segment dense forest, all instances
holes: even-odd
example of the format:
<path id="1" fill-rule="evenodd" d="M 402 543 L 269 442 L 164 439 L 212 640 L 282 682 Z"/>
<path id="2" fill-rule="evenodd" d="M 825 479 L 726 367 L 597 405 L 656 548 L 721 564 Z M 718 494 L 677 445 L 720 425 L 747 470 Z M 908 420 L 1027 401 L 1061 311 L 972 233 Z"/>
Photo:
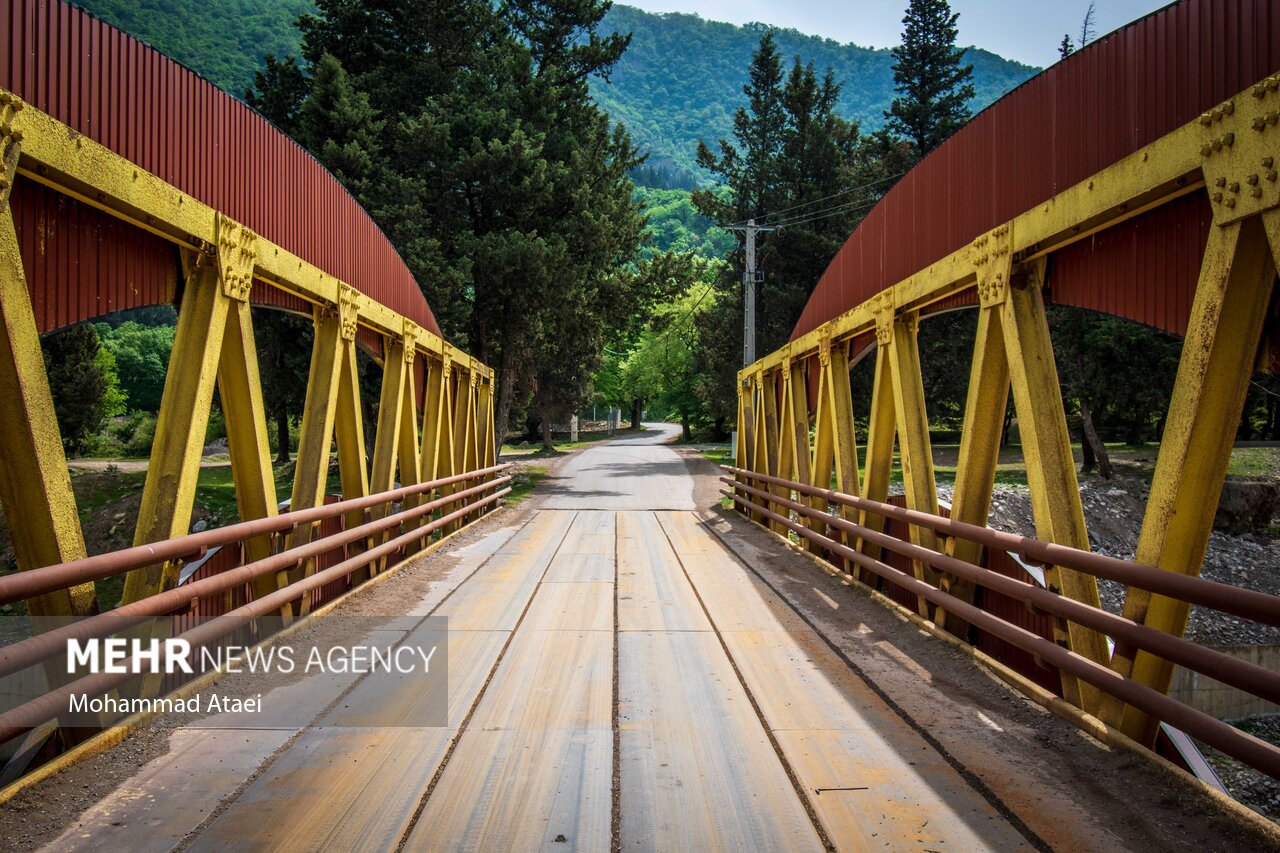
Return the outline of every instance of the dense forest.
<path id="1" fill-rule="evenodd" d="M 198 5 L 191 0 L 128 4 L 113 0 L 80 0 L 81 6 L 149 42 L 255 106 L 314 153 L 370 209 L 419 277 L 448 337 L 506 368 L 503 410 L 548 441 L 549 423 L 585 406 L 614 405 L 684 422 L 686 433 L 722 437 L 736 406 L 732 388 L 742 349 L 741 238 L 726 227 L 750 217 L 788 225 L 785 239 L 763 237 L 758 353 L 781 344 L 831 255 L 893 180 L 983 107 L 1036 70 L 955 42 L 955 16 L 943 0 L 910 0 L 903 47 L 875 51 L 760 25 L 740 27 L 682 14 L 652 15 L 626 6 L 586 3 L 580 15 L 529 3 L 456 2 L 454 19 L 405 0 L 395 6 L 399 29 L 371 25 L 372 6 L 349 0 L 226 0 Z M 1086 465 L 1108 471 L 1104 440 L 1137 443 L 1158 438 L 1180 347 L 1175 339 L 1122 321 L 1056 308 L 1051 315 L 1060 379 L 1073 430 L 1085 447 Z M 163 316 L 99 324 L 45 344 L 48 359 L 92 366 L 103 379 L 86 399 L 63 396 L 58 414 L 71 452 L 145 453 L 171 334 Z M 965 361 L 948 357 L 971 346 L 974 317 L 966 312 L 928 320 L 920 335 L 931 424 L 943 432 L 960 427 L 968 375 Z M 281 388 L 306 359 L 307 329 L 265 314 L 258 328 L 265 384 Z M 1280 389 L 1273 378 L 1258 378 L 1246 409 L 1241 438 L 1280 438 Z M 590 241 L 597 255 L 576 257 L 572 245 L 586 245 L 557 197 L 594 198 L 595 210 L 579 210 L 578 231 L 613 222 Z M 444 132 L 484 141 L 488 166 L 448 142 L 426 168 L 421 153 Z M 282 458 L 303 401 L 272 393 Z M 439 204 L 440 186 L 487 195 L 483 214 Z M 572 178 L 585 167 L 610 187 L 608 199 L 581 195 Z M 477 46 L 482 34 L 535 75 L 516 74 Z M 559 175 L 542 189 L 552 203 L 527 205 L 526 180 L 545 181 L 547 164 Z M 564 304 L 574 287 L 577 317 L 567 325 L 538 306 Z M 859 412 L 870 396 L 869 361 L 852 375 Z M 518 177 L 508 185 L 474 178 L 495 163 Z M 436 49 L 454 51 L 466 61 L 457 67 L 429 58 Z M 373 30 L 384 42 L 377 57 L 365 52 Z M 568 63 L 540 80 L 543 61 Z M 580 267 L 573 282 L 562 273 L 571 257 Z M 548 93 L 562 100 L 552 110 L 541 100 Z M 567 117 L 578 125 L 572 133 L 557 125 Z"/>
<path id="2" fill-rule="evenodd" d="M 873 49 L 759 24 L 741 26 L 702 19 L 695 15 L 675 13 L 656 15 L 623 5 L 615 5 L 604 21 L 603 29 L 632 34 L 631 45 L 607 80 L 594 83 L 593 93 L 614 119 L 625 123 L 640 149 L 667 158 L 695 173 L 697 141 L 709 142 L 731 135 L 735 110 L 746 103 L 743 91 L 753 52 L 765 31 L 772 31 L 782 57 L 801 56 L 820 70 L 828 68 L 843 86 L 835 115 L 858 123 L 865 132 L 879 129 L 894 96 L 893 59 L 890 49 Z M 1034 74 L 1038 69 L 1005 59 L 984 50 L 972 48 L 964 52 L 964 62 L 973 65 L 974 95 L 967 104 L 975 113 Z"/>
<path id="3" fill-rule="evenodd" d="M 636 181 L 650 186 L 691 188 L 691 176 L 704 177 L 695 166 L 698 140 L 711 141 L 729 135 L 735 110 L 745 103 L 742 91 L 751 55 L 766 27 L 758 24 L 742 26 L 706 20 L 690 14 L 654 15 L 626 5 L 613 5 L 601 23 L 601 33 L 632 33 L 631 43 L 608 77 L 591 81 L 592 94 L 614 120 L 626 125 L 639 150 L 652 155 Z M 143 0 L 73 0 L 79 6 L 151 44 L 239 97 L 252 86 L 263 55 L 300 54 L 300 34 L 294 23 L 301 14 L 315 12 L 314 0 Z M 782 56 L 800 55 L 821 69 L 829 67 L 845 85 L 835 114 L 859 123 L 866 131 L 878 129 L 894 95 L 891 50 L 867 48 L 788 30 L 773 30 Z M 965 52 L 965 61 L 972 64 L 975 93 L 967 105 L 975 111 L 995 100 L 1039 70 L 973 47 Z"/>

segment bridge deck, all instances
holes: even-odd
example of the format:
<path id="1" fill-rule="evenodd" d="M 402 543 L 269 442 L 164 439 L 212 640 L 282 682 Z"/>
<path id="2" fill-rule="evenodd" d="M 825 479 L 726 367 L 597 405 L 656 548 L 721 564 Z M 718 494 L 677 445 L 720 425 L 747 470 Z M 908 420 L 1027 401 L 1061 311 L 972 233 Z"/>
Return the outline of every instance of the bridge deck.
<path id="1" fill-rule="evenodd" d="M 951 757 L 938 749 L 830 646 L 811 621 L 752 570 L 768 559 L 763 550 L 713 528 L 693 511 L 690 480 L 670 480 L 680 459 L 671 449 L 628 442 L 584 452 L 550 481 L 540 507 L 461 548 L 452 575 L 422 598 L 407 592 L 379 633 L 408 643 L 430 614 L 448 616 L 448 725 L 413 726 L 437 686 L 425 679 L 332 675 L 264 685 L 274 702 L 313 723 L 214 729 L 185 726 L 168 733 L 168 752 L 147 763 L 84 814 L 51 845 L 56 849 L 211 850 L 579 849 L 926 850 L 1043 849 L 1046 828 L 1056 847 L 1084 849 L 1107 837 L 1118 847 L 1138 847 L 1097 826 L 1080 768 L 1047 775 L 1022 741 L 1001 741 L 1011 752 L 1006 763 L 978 733 L 948 741 Z M 1153 832 L 1141 805 L 1160 791 L 1148 782 L 1127 815 L 1112 825 L 1123 836 Z M 997 801 L 956 768 L 979 757 L 990 766 L 980 774 L 999 789 Z M 1075 805 L 1057 795 L 1056 818 L 1044 818 L 1056 790 L 1081 792 Z M 314 629 L 336 633 L 342 610 Z M 1113 791 L 1099 796 L 1124 809 Z"/>
<path id="2" fill-rule="evenodd" d="M 821 831 L 840 848 L 1021 849 L 1028 843 L 835 655 L 793 610 L 762 584 L 688 511 L 540 511 L 434 611 L 449 617 L 449 728 L 314 727 L 301 733 L 233 803 L 194 838 L 191 849 L 394 849 L 404 836 L 407 849 L 607 849 L 616 817 L 622 847 L 656 849 L 822 849 Z M 412 707 L 423 700 L 424 679 L 412 679 L 366 697 L 352 692 L 342 706 Z M 150 821 L 130 820 L 128 804 L 107 802 L 99 808 L 131 843 L 156 832 Z M 101 846 L 104 836 L 80 828 L 83 840 Z M 148 807 L 154 820 L 169 811 Z"/>

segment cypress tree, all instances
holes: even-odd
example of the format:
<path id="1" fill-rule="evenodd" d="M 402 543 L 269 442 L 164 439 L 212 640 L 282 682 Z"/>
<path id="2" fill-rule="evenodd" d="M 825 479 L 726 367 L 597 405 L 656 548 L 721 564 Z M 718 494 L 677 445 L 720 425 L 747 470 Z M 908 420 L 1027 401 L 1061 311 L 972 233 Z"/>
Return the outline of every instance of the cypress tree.
<path id="1" fill-rule="evenodd" d="M 885 113 L 887 128 L 913 143 L 917 159 L 925 156 L 964 124 L 971 116 L 968 103 L 974 96 L 973 65 L 962 65 L 964 50 L 956 47 L 958 13 L 953 13 L 945 0 L 911 0 L 904 21 L 903 43 L 893 49 L 895 89 L 900 95 Z"/>

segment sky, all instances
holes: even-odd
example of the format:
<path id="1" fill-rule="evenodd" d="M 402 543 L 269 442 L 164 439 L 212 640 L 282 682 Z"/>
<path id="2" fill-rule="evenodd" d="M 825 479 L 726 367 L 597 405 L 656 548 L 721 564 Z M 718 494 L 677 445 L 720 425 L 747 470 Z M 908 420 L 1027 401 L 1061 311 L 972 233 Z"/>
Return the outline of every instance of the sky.
<path id="1" fill-rule="evenodd" d="M 907 0 L 701 0 L 615 0 L 651 12 L 693 12 L 706 19 L 740 24 L 757 21 L 861 46 L 890 47 L 899 43 Z M 958 13 L 958 45 L 974 45 L 1023 63 L 1043 67 L 1058 61 L 1057 47 L 1068 32 L 1076 42 L 1090 0 L 950 0 L 951 9 Z M 1168 4 L 1168 0 L 1100 0 L 1095 5 L 1096 34 L 1103 35 Z"/>

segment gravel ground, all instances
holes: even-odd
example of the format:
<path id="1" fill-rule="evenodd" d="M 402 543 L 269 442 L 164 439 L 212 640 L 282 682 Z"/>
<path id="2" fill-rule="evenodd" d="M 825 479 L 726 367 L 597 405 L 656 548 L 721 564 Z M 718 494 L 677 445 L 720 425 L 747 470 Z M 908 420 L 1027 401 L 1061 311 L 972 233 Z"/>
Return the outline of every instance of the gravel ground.
<path id="1" fill-rule="evenodd" d="M 1132 560 L 1147 500 L 1147 481 L 1141 477 L 1121 474 L 1112 480 L 1082 479 L 1080 489 L 1092 551 Z M 1280 537 L 1249 534 L 1237 536 L 1214 530 L 1201 577 L 1280 596 Z M 1280 643 L 1280 628 L 1260 625 L 1225 614 L 1193 607 L 1187 633 L 1189 639 L 1210 646 Z M 999 484 L 994 489 L 990 526 L 1019 535 L 1035 535 L 1028 488 L 1024 486 Z M 1105 580 L 1098 584 L 1103 607 L 1118 614 L 1123 608 L 1124 586 Z M 938 488 L 942 501 L 951 500 L 951 488 L 945 485 Z"/>
<path id="2" fill-rule="evenodd" d="M 1248 767 L 1208 746 L 1201 744 L 1202 750 L 1224 784 L 1236 799 L 1275 822 L 1280 823 L 1280 783 L 1260 772 Z M 1237 727 L 1280 747 L 1280 714 L 1273 714 L 1236 722 Z"/>
<path id="3" fill-rule="evenodd" d="M 1120 474 L 1110 481 L 1084 478 L 1079 486 L 1093 551 L 1132 560 L 1145 509 L 1149 481 L 1141 476 Z M 1252 534 L 1234 535 L 1215 530 L 1212 534 L 1201 577 L 1280 596 L 1280 537 Z M 1272 820 L 1280 823 L 1280 783 L 1201 743 L 1200 747 L 1233 797 Z M 1280 629 L 1193 606 L 1186 637 L 1207 646 L 1225 646 L 1280 643 Z M 1029 493 L 1025 486 L 997 485 L 992 499 L 991 527 L 1020 535 L 1035 535 Z M 1237 726 L 1280 746 L 1280 715 L 1269 715 L 1236 722 Z M 1100 579 L 1099 592 L 1103 607 L 1118 614 L 1122 611 L 1125 592 L 1124 585 Z M 941 499 L 951 500 L 950 487 L 939 487 Z"/>

